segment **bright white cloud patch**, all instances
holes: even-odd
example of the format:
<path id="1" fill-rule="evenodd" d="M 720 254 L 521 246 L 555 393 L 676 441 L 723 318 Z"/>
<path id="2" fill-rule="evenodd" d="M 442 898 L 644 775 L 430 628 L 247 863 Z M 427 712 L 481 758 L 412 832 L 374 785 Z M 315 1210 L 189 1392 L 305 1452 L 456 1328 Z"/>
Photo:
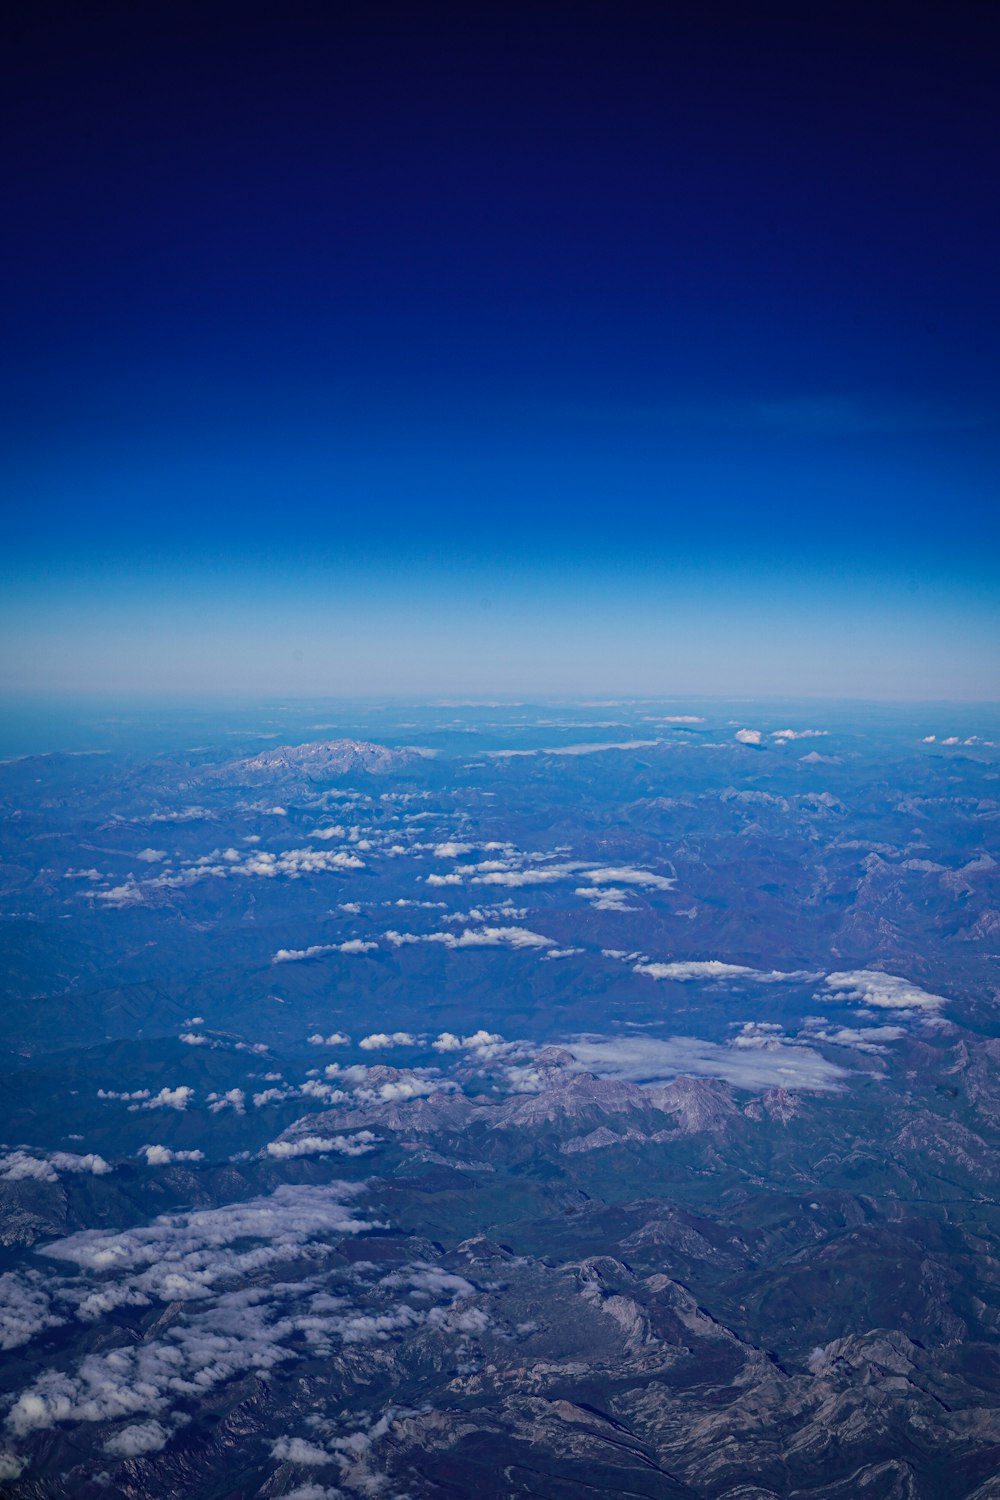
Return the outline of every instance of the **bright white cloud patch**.
<path id="1" fill-rule="evenodd" d="M 204 1152 L 199 1149 L 183 1150 L 174 1150 L 162 1144 L 152 1144 L 142 1147 L 139 1154 L 144 1155 L 148 1166 L 168 1165 L 177 1162 L 187 1162 L 204 1160 Z"/>
<path id="2" fill-rule="evenodd" d="M 194 1088 L 184 1085 L 173 1088 L 163 1087 L 157 1094 L 146 1100 L 140 1105 L 130 1107 L 150 1110 L 161 1108 L 169 1108 L 180 1112 L 186 1110 L 195 1093 Z"/>
<path id="3" fill-rule="evenodd" d="M 644 974 L 654 979 L 679 982 L 745 979 L 752 979 L 758 982 L 774 982 L 798 977 L 782 971 L 762 971 L 748 966 L 729 963 L 717 960 L 693 960 L 695 961 L 657 962 L 643 961 L 634 965 L 634 972 Z"/>
<path id="4" fill-rule="evenodd" d="M 466 929 L 460 934 L 448 932 L 434 932 L 426 934 L 417 934 L 388 931 L 385 935 L 388 942 L 395 946 L 425 942 L 438 943 L 450 949 L 460 949 L 478 947 L 544 948 L 554 945 L 551 939 L 528 929 L 513 926 L 509 927 L 485 927 L 477 929 Z"/>
<path id="5" fill-rule="evenodd" d="M 363 1050 L 370 1051 L 388 1049 L 395 1047 L 412 1047 L 416 1045 L 416 1041 L 412 1034 L 404 1031 L 398 1031 L 388 1034 L 383 1032 L 369 1034 L 361 1039 L 358 1045 Z"/>
<path id="6" fill-rule="evenodd" d="M 97 1176 L 105 1175 L 114 1169 L 102 1156 L 95 1153 L 80 1154 L 58 1151 L 49 1153 L 45 1156 L 37 1156 L 22 1150 L 17 1150 L 0 1157 L 0 1179 L 8 1181 L 29 1180 L 57 1182 L 59 1173 L 87 1173 Z"/>
<path id="7" fill-rule="evenodd" d="M 835 999 L 858 1002 L 878 1008 L 905 1010 L 934 1010 L 947 1003 L 945 997 L 928 992 L 904 978 L 874 970 L 834 972 L 826 977 L 825 984 Z"/>
<path id="8" fill-rule="evenodd" d="M 349 1156 L 358 1156 L 372 1151 L 378 1138 L 371 1131 L 363 1130 L 351 1136 L 337 1135 L 332 1137 L 304 1136 L 292 1139 L 281 1139 L 267 1143 L 266 1152 L 273 1159 L 289 1159 L 302 1156 L 325 1154 L 331 1152 Z"/>
<path id="9" fill-rule="evenodd" d="M 742 728 L 735 733 L 736 740 L 743 744 L 752 745 L 759 745 L 762 741 L 762 732 L 758 730 L 746 728 Z"/>

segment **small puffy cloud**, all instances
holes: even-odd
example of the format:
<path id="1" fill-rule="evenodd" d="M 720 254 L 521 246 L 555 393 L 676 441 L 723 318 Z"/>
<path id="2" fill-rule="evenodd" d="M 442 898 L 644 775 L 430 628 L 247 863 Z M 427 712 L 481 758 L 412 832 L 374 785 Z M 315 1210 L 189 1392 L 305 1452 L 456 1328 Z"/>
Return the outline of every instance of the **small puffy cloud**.
<path id="1" fill-rule="evenodd" d="M 375 950 L 378 946 L 376 942 L 353 938 L 340 943 L 312 945 L 304 949 L 278 949 L 271 960 L 272 964 L 301 961 L 337 952 L 345 954 L 363 954 Z"/>
<path id="2" fill-rule="evenodd" d="M 108 1439 L 105 1444 L 105 1451 L 122 1457 L 129 1458 L 160 1451 L 166 1444 L 171 1434 L 154 1418 L 143 1422 L 131 1424 Z"/>
<path id="3" fill-rule="evenodd" d="M 379 1138 L 367 1130 L 361 1130 L 350 1136 L 339 1135 L 328 1137 L 312 1135 L 289 1139 L 281 1139 L 267 1143 L 266 1152 L 271 1158 L 281 1160 L 311 1155 L 325 1154 L 332 1152 L 349 1156 L 358 1156 L 370 1152 Z"/>
<path id="4" fill-rule="evenodd" d="M 945 997 L 928 992 L 902 977 L 873 970 L 832 972 L 825 978 L 825 985 L 835 999 L 847 1001 L 854 1001 L 877 1008 L 907 1010 L 913 1009 L 934 1010 L 947 1003 Z"/>
<path id="5" fill-rule="evenodd" d="M 886 1049 L 885 1044 L 900 1040 L 908 1034 L 904 1027 L 887 1025 L 858 1028 L 845 1026 L 830 1028 L 809 1029 L 809 1040 L 821 1042 L 830 1045 L 847 1047 L 864 1052 L 875 1054 L 883 1053 Z"/>
<path id="6" fill-rule="evenodd" d="M 367 1051 L 388 1049 L 394 1047 L 412 1047 L 416 1045 L 416 1041 L 412 1034 L 404 1031 L 397 1031 L 391 1034 L 383 1033 L 373 1033 L 361 1039 L 359 1043 L 360 1048 Z"/>
<path id="7" fill-rule="evenodd" d="M 155 1166 L 166 1165 L 177 1162 L 199 1161 L 204 1159 L 204 1152 L 198 1149 L 186 1150 L 174 1150 L 162 1144 L 152 1144 L 142 1147 L 139 1154 L 145 1156 L 147 1166 Z"/>
<path id="8" fill-rule="evenodd" d="M 163 850 L 159 850 L 149 847 L 137 852 L 136 858 L 149 864 L 161 862 L 167 858 L 167 852 Z"/>
<path id="9" fill-rule="evenodd" d="M 281 1436 L 272 1444 L 271 1453 L 274 1459 L 302 1465 L 322 1465 L 334 1462 L 332 1455 L 316 1444 L 297 1436 L 291 1437 Z"/>
<path id="10" fill-rule="evenodd" d="M 735 733 L 736 740 L 743 744 L 752 745 L 760 745 L 762 741 L 762 731 L 746 728 L 742 728 Z"/>
<path id="11" fill-rule="evenodd" d="M 589 901 L 595 910 L 622 912 L 634 911 L 638 909 L 628 900 L 630 893 L 623 888 L 612 886 L 604 887 L 580 887 L 575 890 L 576 895 Z"/>
<path id="12" fill-rule="evenodd" d="M 178 1111 L 186 1110 L 195 1093 L 194 1088 L 183 1085 L 174 1088 L 164 1087 L 155 1095 L 147 1099 L 140 1106 L 132 1106 L 148 1110 L 162 1108 L 168 1108 Z"/>
<path id="13" fill-rule="evenodd" d="M 426 1096 L 450 1086 L 439 1081 L 423 1078 L 411 1074 L 380 1084 L 376 1090 L 368 1089 L 358 1089 L 358 1097 L 364 1099 L 378 1099 L 384 1102 L 397 1102 Z"/>
<path id="14" fill-rule="evenodd" d="M 349 1044 L 350 1038 L 346 1033 L 338 1031 L 325 1036 L 318 1032 L 310 1035 L 307 1040 L 310 1045 L 321 1046 L 341 1046 Z"/>
<path id="15" fill-rule="evenodd" d="M 338 824 L 329 826 L 313 829 L 308 836 L 311 838 L 327 841 L 334 839 L 342 839 L 346 836 L 346 832 L 343 826 Z"/>
<path id="16" fill-rule="evenodd" d="M 462 1038 L 450 1032 L 442 1032 L 432 1044 L 433 1050 L 444 1053 L 463 1051 L 472 1051 L 480 1053 L 499 1047 L 507 1045 L 500 1034 L 492 1034 L 482 1028 L 475 1032 Z"/>
<path id="17" fill-rule="evenodd" d="M 69 1171 L 87 1173 L 98 1176 L 105 1175 L 113 1170 L 111 1166 L 101 1155 L 94 1153 L 80 1154 L 58 1151 L 50 1154 L 49 1160 L 57 1171 Z"/>
<path id="18" fill-rule="evenodd" d="M 19 1457 L 8 1450 L 0 1450 L 0 1481 L 14 1480 L 19 1476 L 26 1464 L 26 1460 Z M 313 1500 L 313 1497 L 308 1497 L 308 1500 Z M 290 1500 L 290 1496 L 285 1499 Z M 315 1499 L 320 1500 L 320 1496 Z"/>
<path id="19" fill-rule="evenodd" d="M 772 732 L 772 738 L 780 742 L 786 742 L 804 738 L 823 737 L 827 735 L 827 731 L 812 729 L 800 730 L 785 729 Z"/>
<path id="20" fill-rule="evenodd" d="M 202 1034 L 191 1032 L 185 1032 L 180 1034 L 179 1039 L 182 1043 L 192 1046 L 199 1046 L 208 1045 L 208 1038 Z"/>
<path id="21" fill-rule="evenodd" d="M 150 814 L 146 821 L 154 823 L 179 823 L 208 820 L 214 816 L 209 809 L 195 805 L 191 805 L 181 809 Z"/>
<path id="22" fill-rule="evenodd" d="M 474 846 L 470 844 L 454 841 L 447 841 L 434 846 L 433 855 L 438 858 L 456 858 L 473 852 Z"/>
<path id="23" fill-rule="evenodd" d="M 221 1094 L 209 1094 L 208 1099 L 210 1112 L 217 1113 L 228 1108 L 232 1108 L 236 1114 L 241 1115 L 245 1114 L 245 1096 L 244 1091 L 238 1088 L 233 1088 Z"/>

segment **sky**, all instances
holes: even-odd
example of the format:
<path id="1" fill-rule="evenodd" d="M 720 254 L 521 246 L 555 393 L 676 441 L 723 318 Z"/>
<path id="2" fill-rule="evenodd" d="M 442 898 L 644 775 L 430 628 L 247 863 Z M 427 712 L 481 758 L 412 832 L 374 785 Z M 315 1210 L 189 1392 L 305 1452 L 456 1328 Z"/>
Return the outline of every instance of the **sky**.
<path id="1" fill-rule="evenodd" d="M 21 7 L 7 19 L 0 78 L 6 230 L 0 249 L 0 439 L 4 544 L 0 552 L 0 694 L 637 693 L 1000 698 L 998 584 L 1000 158 L 999 17 L 990 5 L 540 3 L 532 6 L 153 3 Z"/>

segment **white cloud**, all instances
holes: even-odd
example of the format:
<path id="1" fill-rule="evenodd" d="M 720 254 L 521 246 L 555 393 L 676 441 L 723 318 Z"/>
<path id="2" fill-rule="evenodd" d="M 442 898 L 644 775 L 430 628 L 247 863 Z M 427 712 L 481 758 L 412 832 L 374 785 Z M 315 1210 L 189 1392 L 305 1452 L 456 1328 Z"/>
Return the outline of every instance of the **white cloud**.
<path id="1" fill-rule="evenodd" d="M 37 1270 L 21 1274 L 11 1272 L 0 1274 L 0 1349 L 9 1350 L 24 1345 L 44 1329 L 62 1324 L 64 1319 L 52 1313 L 50 1295 L 43 1285 L 43 1278 Z"/>
<path id="2" fill-rule="evenodd" d="M 167 858 L 167 852 L 163 850 L 159 850 L 149 847 L 138 852 L 136 858 L 147 863 L 155 863 L 163 861 Z"/>
<path id="3" fill-rule="evenodd" d="M 434 845 L 433 852 L 434 856 L 440 858 L 456 858 L 473 852 L 474 845 L 455 841 L 448 841 Z"/>
<path id="4" fill-rule="evenodd" d="M 199 1161 L 204 1159 L 204 1152 L 199 1149 L 185 1150 L 174 1150 L 161 1144 L 153 1144 L 142 1147 L 139 1154 L 144 1154 L 148 1166 L 168 1165 L 174 1162 L 189 1161 Z"/>
<path id="5" fill-rule="evenodd" d="M 676 884 L 676 878 L 659 875 L 641 868 L 629 867 L 600 867 L 595 869 L 581 871 L 582 878 L 589 881 L 594 885 L 603 886 L 632 885 L 649 889 L 666 890 L 673 889 Z"/>
<path id="6" fill-rule="evenodd" d="M 412 1047 L 417 1044 L 412 1034 L 404 1031 L 397 1031 L 391 1034 L 384 1033 L 372 1033 L 362 1038 L 358 1044 L 361 1049 L 367 1051 L 388 1049 L 395 1047 Z"/>
<path id="7" fill-rule="evenodd" d="M 54 1182 L 58 1181 L 57 1172 L 87 1173 L 98 1176 L 110 1173 L 114 1169 L 103 1157 L 95 1153 L 82 1154 L 60 1151 L 51 1152 L 45 1157 L 35 1156 L 20 1149 L 0 1157 L 0 1179 L 9 1181 L 32 1180 Z"/>
<path id="8" fill-rule="evenodd" d="M 319 1046 L 341 1046 L 349 1044 L 350 1038 L 345 1032 L 337 1031 L 325 1037 L 320 1033 L 314 1033 L 307 1038 L 309 1044 Z"/>
<path id="9" fill-rule="evenodd" d="M 231 1107 L 237 1115 L 245 1115 L 245 1095 L 243 1090 L 235 1087 L 221 1094 L 213 1093 L 207 1096 L 210 1112 L 217 1113 Z"/>
<path id="10" fill-rule="evenodd" d="M 584 1040 L 567 1044 L 579 1068 L 604 1076 L 648 1084 L 668 1080 L 682 1074 L 722 1079 L 738 1087 L 751 1090 L 777 1086 L 789 1089 L 829 1090 L 837 1088 L 846 1073 L 810 1049 L 769 1038 L 766 1046 L 719 1044 L 697 1038 L 677 1036 L 662 1040 L 641 1036 L 603 1040 Z"/>
<path id="11" fill-rule="evenodd" d="M 473 1051 L 480 1054 L 490 1053 L 495 1049 L 509 1046 L 500 1034 L 491 1034 L 484 1029 L 480 1029 L 474 1033 L 461 1037 L 449 1032 L 442 1032 L 432 1044 L 433 1050 L 443 1053 L 463 1051 Z"/>
<path id="12" fill-rule="evenodd" d="M 751 745 L 759 745 L 762 740 L 762 732 L 758 730 L 743 728 L 736 732 L 735 739 L 741 743 Z"/>
<path id="13" fill-rule="evenodd" d="M 512 926 L 466 929 L 459 935 L 449 932 L 434 932 L 426 934 L 416 934 L 388 931 L 384 936 L 394 946 L 424 942 L 439 943 L 451 949 L 493 946 L 506 946 L 514 948 L 542 948 L 554 946 L 552 940 L 528 929 Z"/>
<path id="14" fill-rule="evenodd" d="M 635 911 L 639 909 L 630 902 L 628 898 L 631 893 L 619 887 L 609 886 L 605 887 L 579 887 L 574 894 L 589 901 L 595 910 L 623 912 Z"/>
<path id="15" fill-rule="evenodd" d="M 791 741 L 803 738 L 825 737 L 828 732 L 814 729 L 809 729 L 797 731 L 790 729 L 784 729 L 772 732 L 772 738 L 780 742 Z"/>
<path id="16" fill-rule="evenodd" d="M 108 1439 L 104 1445 L 107 1452 L 128 1458 L 159 1451 L 167 1444 L 170 1434 L 157 1420 L 152 1419 L 138 1423 L 131 1424 Z"/>
<path id="17" fill-rule="evenodd" d="M 349 1156 L 358 1156 L 372 1151 L 378 1138 L 369 1130 L 361 1130 L 351 1136 L 337 1135 L 332 1137 L 306 1136 L 289 1139 L 280 1139 L 267 1143 L 266 1152 L 272 1159 L 285 1159 L 333 1152 Z"/>
<path id="18" fill-rule="evenodd" d="M 214 815 L 209 809 L 200 806 L 192 805 L 182 809 L 150 814 L 146 821 L 154 823 L 177 823 L 208 820 L 212 819 Z"/>
<path id="19" fill-rule="evenodd" d="M 945 997 L 928 992 L 904 978 L 874 970 L 831 972 L 824 981 L 833 998 L 845 1001 L 854 1001 L 878 1008 L 908 1010 L 913 1009 L 934 1010 L 947 1003 Z"/>
<path id="20" fill-rule="evenodd" d="M 183 1085 L 174 1088 L 164 1087 L 154 1096 L 150 1097 L 140 1105 L 131 1107 L 147 1110 L 162 1108 L 169 1108 L 178 1111 L 186 1110 L 195 1093 L 194 1088 Z M 129 1097 L 124 1094 L 117 1097 Z"/>
<path id="21" fill-rule="evenodd" d="M 179 1035 L 179 1040 L 186 1045 L 195 1046 L 209 1045 L 209 1040 L 205 1035 L 191 1032 L 184 1032 Z"/>
<path id="22" fill-rule="evenodd" d="M 278 949 L 271 960 L 272 964 L 301 961 L 337 952 L 345 954 L 363 954 L 375 950 L 378 946 L 376 942 L 353 938 L 340 943 L 312 945 L 304 949 Z"/>
<path id="23" fill-rule="evenodd" d="M 271 1452 L 273 1458 L 301 1465 L 322 1465 L 334 1463 L 333 1456 L 317 1445 L 298 1436 L 290 1437 L 282 1436 L 273 1442 Z"/>
<path id="24" fill-rule="evenodd" d="M 748 966 L 732 964 L 717 960 L 702 960 L 704 961 L 645 962 L 634 965 L 634 972 L 645 974 L 654 979 L 682 982 L 697 980 L 729 979 L 756 975 L 758 971 Z"/>

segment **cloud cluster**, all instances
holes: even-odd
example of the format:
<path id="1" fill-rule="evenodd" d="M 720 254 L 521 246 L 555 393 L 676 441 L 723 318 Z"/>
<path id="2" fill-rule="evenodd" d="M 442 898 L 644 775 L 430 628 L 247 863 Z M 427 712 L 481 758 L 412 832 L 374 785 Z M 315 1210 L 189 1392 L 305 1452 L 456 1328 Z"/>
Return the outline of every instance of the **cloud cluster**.
<path id="1" fill-rule="evenodd" d="M 763 736 L 762 731 L 748 728 L 742 728 L 736 731 L 735 737 L 737 741 L 743 744 L 758 746 L 761 744 Z"/>
<path id="2" fill-rule="evenodd" d="M 483 1310 L 468 1305 L 477 1289 L 465 1278 L 420 1262 L 380 1277 L 378 1267 L 363 1260 L 329 1286 L 328 1247 L 337 1237 L 375 1227 L 352 1215 L 346 1201 L 364 1190 L 342 1182 L 325 1188 L 283 1187 L 270 1196 L 210 1210 L 164 1216 L 145 1227 L 116 1234 L 88 1230 L 49 1247 L 46 1253 L 74 1265 L 80 1275 L 59 1282 L 59 1295 L 84 1321 L 102 1318 L 113 1306 L 173 1303 L 172 1318 L 141 1341 L 88 1353 L 68 1368 L 46 1368 L 12 1403 L 5 1422 L 13 1437 L 25 1437 L 63 1423 L 119 1423 L 105 1439 L 105 1450 L 119 1458 L 159 1452 L 185 1418 L 179 1407 L 204 1399 L 213 1389 L 253 1372 L 263 1375 L 280 1364 L 304 1358 L 327 1358 L 339 1347 L 386 1341 L 423 1328 L 460 1343 L 483 1332 L 488 1320 Z M 293 1465 L 337 1464 L 343 1479 L 368 1491 L 375 1474 L 361 1472 L 372 1443 L 388 1430 L 391 1411 L 353 1433 L 316 1415 L 308 1438 L 293 1434 L 274 1439 L 272 1458 Z M 51 1322 L 52 1314 L 28 1283 L 5 1300 L 24 1309 L 23 1328 L 10 1325 L 15 1345 Z M 292 1257 L 313 1262 L 314 1272 L 283 1277 L 280 1264 Z M 14 1477 L 20 1461 L 8 1453 L 3 1475 Z M 267 1280 L 269 1265 L 281 1279 Z"/>
<path id="3" fill-rule="evenodd" d="M 231 847 L 217 850 L 185 864 L 176 872 L 169 871 L 139 882 L 131 874 L 120 884 L 94 893 L 94 898 L 113 908 L 144 903 L 158 892 L 183 889 L 207 879 L 227 879 L 235 877 L 296 880 L 306 876 L 364 869 L 364 861 L 349 850 L 319 850 L 308 847 L 292 848 L 275 853 L 252 848 L 243 851 Z"/>
<path id="4" fill-rule="evenodd" d="M 390 1034 L 382 1032 L 369 1034 L 361 1038 L 358 1045 L 362 1050 L 369 1051 L 389 1049 L 395 1047 L 413 1047 L 417 1045 L 416 1040 L 411 1033 L 403 1031 L 397 1031 Z"/>
<path id="5" fill-rule="evenodd" d="M 51 1298 L 43 1283 L 43 1275 L 35 1270 L 24 1273 L 11 1272 L 0 1274 L 0 1350 L 9 1350 L 24 1345 L 44 1329 L 60 1325 L 66 1320 L 53 1313 Z"/>

